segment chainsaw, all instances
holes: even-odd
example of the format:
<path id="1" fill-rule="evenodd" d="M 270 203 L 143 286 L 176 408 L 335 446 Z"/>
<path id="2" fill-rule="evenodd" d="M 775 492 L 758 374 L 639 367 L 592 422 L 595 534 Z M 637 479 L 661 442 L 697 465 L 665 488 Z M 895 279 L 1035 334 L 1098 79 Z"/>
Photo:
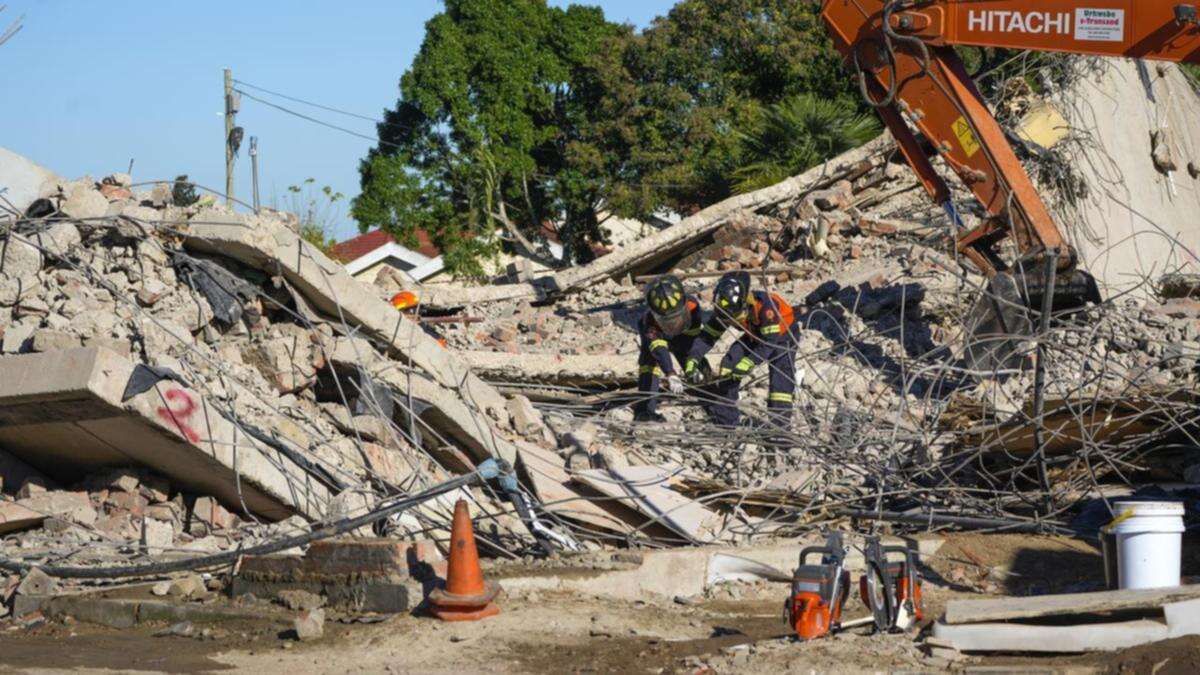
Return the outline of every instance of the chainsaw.
<path id="1" fill-rule="evenodd" d="M 811 640 L 827 635 L 839 626 L 843 607 L 847 599 L 850 575 L 845 568 L 845 549 L 840 532 L 828 534 L 825 546 L 803 548 L 799 556 L 799 565 L 793 574 L 790 594 L 785 604 L 785 611 L 787 622 L 801 640 Z M 820 555 L 819 564 L 808 564 L 808 558 Z"/>
<path id="2" fill-rule="evenodd" d="M 920 576 L 917 570 L 915 552 L 904 546 L 882 546 L 878 537 L 867 537 L 863 550 L 867 570 L 860 579 L 860 594 L 864 603 L 871 611 L 876 630 L 883 633 L 906 630 L 924 618 Z"/>

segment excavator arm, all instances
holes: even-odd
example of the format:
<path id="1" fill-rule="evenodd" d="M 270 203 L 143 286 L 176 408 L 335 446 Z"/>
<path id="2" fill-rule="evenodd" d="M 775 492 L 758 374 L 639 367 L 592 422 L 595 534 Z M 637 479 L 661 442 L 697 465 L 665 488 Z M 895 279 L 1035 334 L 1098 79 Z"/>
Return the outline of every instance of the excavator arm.
<path id="1" fill-rule="evenodd" d="M 945 207 L 954 223 L 961 225 L 948 189 L 927 155 L 928 144 L 978 199 L 989 215 L 979 227 L 957 234 L 957 249 L 989 278 L 1011 267 L 998 255 L 997 244 L 1008 236 L 1014 238 L 1022 266 L 1053 254 L 1058 272 L 1073 271 L 1076 257 L 954 50 L 953 45 L 1012 48 L 1200 63 L 1200 25 L 1196 0 L 955 0 L 824 0 L 821 13 L 836 46 L 856 71 L 864 97 L 875 106 L 898 143 L 901 152 L 933 199 Z M 913 134 L 905 118 L 929 141 L 927 146 Z"/>

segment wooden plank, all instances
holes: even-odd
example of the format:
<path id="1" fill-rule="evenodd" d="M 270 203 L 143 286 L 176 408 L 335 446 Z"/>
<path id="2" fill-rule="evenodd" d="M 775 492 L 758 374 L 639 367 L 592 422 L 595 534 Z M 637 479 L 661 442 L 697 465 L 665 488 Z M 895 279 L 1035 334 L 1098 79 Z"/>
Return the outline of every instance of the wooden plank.
<path id="1" fill-rule="evenodd" d="M 943 621 L 948 624 L 959 624 L 1053 616 L 1063 616 L 1124 610 L 1151 609 L 1171 603 L 1200 598 L 1200 584 L 1167 588 L 1107 591 L 1026 597 L 970 600 L 951 600 L 947 604 Z"/>

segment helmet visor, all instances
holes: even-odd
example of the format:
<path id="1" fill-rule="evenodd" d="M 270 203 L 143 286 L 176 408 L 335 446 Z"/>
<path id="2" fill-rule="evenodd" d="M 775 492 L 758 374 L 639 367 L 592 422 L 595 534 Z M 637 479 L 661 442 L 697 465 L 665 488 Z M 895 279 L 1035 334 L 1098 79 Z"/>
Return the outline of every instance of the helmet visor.
<path id="1" fill-rule="evenodd" d="M 653 314 L 656 322 L 665 335 L 669 337 L 674 337 L 680 334 L 688 327 L 689 319 L 689 314 L 682 305 L 675 310 L 664 315 L 656 313 Z"/>

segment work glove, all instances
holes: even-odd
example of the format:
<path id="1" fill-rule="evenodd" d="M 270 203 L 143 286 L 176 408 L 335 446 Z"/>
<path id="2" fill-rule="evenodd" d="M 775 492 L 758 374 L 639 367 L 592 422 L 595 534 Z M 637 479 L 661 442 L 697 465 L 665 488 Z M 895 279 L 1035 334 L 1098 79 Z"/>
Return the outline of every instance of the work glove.
<path id="1" fill-rule="evenodd" d="M 684 384 L 682 380 L 678 375 L 672 374 L 666 378 L 667 387 L 670 392 L 675 395 L 683 394 L 684 389 Z"/>
<path id="2" fill-rule="evenodd" d="M 700 384 L 704 377 L 702 369 L 699 367 L 699 363 L 697 359 L 688 359 L 685 368 L 685 376 L 688 382 L 692 384 Z"/>

